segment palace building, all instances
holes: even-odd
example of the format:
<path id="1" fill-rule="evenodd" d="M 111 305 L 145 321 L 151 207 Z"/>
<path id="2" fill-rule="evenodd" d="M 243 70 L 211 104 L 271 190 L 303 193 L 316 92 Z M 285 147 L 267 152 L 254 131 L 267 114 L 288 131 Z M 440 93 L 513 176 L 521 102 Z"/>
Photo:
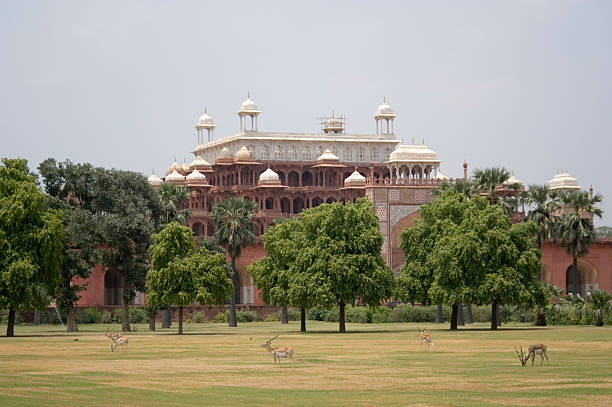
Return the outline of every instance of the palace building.
<path id="1" fill-rule="evenodd" d="M 419 206 L 431 199 L 430 192 L 444 181 L 453 182 L 440 172 L 440 161 L 436 153 L 423 144 L 402 144 L 394 132 L 395 111 L 384 101 L 373 114 L 376 126 L 375 134 L 360 134 L 347 132 L 345 118 L 333 115 L 322 119 L 320 133 L 260 132 L 257 121 L 261 111 L 249 96 L 237 113 L 240 124 L 237 134 L 216 139 L 213 136 L 216 125 L 212 117 L 205 112 L 196 123 L 197 143 L 193 151 L 194 159 L 190 164 L 173 162 L 161 178 L 152 173 L 148 181 L 154 186 L 169 183 L 186 186 L 191 193 L 186 207 L 191 213 L 189 225 L 195 237 L 213 237 L 215 229 L 211 216 L 213 205 L 231 196 L 238 196 L 256 203 L 258 209 L 254 216 L 258 237 L 278 218 L 297 217 L 302 210 L 333 202 L 353 202 L 358 198 L 367 196 L 373 203 L 384 239 L 382 254 L 388 264 L 398 276 L 405 259 L 400 246 L 400 234 L 403 229 L 412 225 L 419 216 Z M 572 260 L 563 248 L 547 243 L 543 250 L 543 279 L 565 289 L 582 293 L 598 288 L 612 290 L 612 240 L 599 239 L 590 249 L 590 254 L 580 259 L 578 276 L 571 273 Z M 88 280 L 88 287 L 77 305 L 84 306 L 100 306 L 119 305 L 119 280 L 111 273 L 96 269 Z M 257 289 L 246 271 L 247 264 L 266 255 L 260 238 L 257 243 L 244 249 L 237 263 L 240 285 L 238 305 L 262 305 Z M 567 173 L 555 175 L 549 183 L 551 189 L 579 189 L 578 182 Z M 500 186 L 500 193 L 513 193 L 509 185 L 521 182 L 513 176 L 505 186 Z M 515 221 L 525 217 L 522 211 L 512 215 Z M 463 162 L 463 176 L 467 179 L 467 163 Z M 143 296 L 139 295 L 135 303 L 143 303 Z"/>

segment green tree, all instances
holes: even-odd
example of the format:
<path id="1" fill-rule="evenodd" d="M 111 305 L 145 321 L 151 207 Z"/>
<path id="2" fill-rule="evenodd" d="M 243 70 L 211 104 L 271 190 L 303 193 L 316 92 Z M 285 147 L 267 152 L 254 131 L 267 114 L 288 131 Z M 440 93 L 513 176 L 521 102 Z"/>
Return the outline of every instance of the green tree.
<path id="1" fill-rule="evenodd" d="M 102 240 L 101 263 L 108 270 L 114 270 L 119 271 L 122 290 L 121 319 L 123 332 L 130 331 L 129 316 L 129 303 L 134 297 L 137 291 L 144 292 L 146 288 L 146 277 L 148 269 L 148 251 L 152 241 L 152 237 L 161 215 L 161 205 L 157 193 L 142 174 L 127 171 L 109 170 L 98 168 L 96 172 L 96 186 L 95 190 L 96 198 L 93 206 L 99 215 L 99 227 Z"/>
<path id="2" fill-rule="evenodd" d="M 98 231 L 97 217 L 92 207 L 95 197 L 95 182 L 96 178 L 95 169 L 89 164 L 74 164 L 68 160 L 62 163 L 57 163 L 54 159 L 50 158 L 41 163 L 38 168 L 48 195 L 47 204 L 52 208 L 61 209 L 64 214 L 63 220 L 66 233 L 63 243 L 63 256 L 61 268 L 61 281 L 55 295 L 56 306 L 66 315 L 68 332 L 73 332 L 78 330 L 74 303 L 80 298 L 79 293 L 85 288 L 85 284 L 77 284 L 75 278 L 86 280 L 99 259 L 97 247 L 101 241 Z"/>
<path id="3" fill-rule="evenodd" d="M 596 237 L 593 220 L 593 216 L 601 217 L 603 212 L 597 205 L 602 202 L 602 196 L 598 193 L 591 198 L 586 191 L 572 191 L 561 194 L 561 199 L 564 205 L 563 212 L 559 220 L 556 224 L 556 235 L 566 249 L 567 253 L 573 258 L 572 269 L 573 274 L 578 275 L 578 269 L 577 262 L 578 258 L 588 253 L 588 246 L 594 241 Z"/>
<path id="4" fill-rule="evenodd" d="M 151 268 L 148 278 L 148 300 L 153 305 L 175 304 L 179 306 L 179 334 L 183 334 L 183 307 L 197 301 L 203 305 L 216 304 L 222 305 L 232 292 L 232 282 L 226 275 L 224 254 L 210 254 L 204 247 L 197 250 L 192 234 L 188 228 L 172 222 L 158 234 L 154 236 L 154 244 L 150 247 Z"/>
<path id="5" fill-rule="evenodd" d="M 299 267 L 305 271 L 299 274 L 310 276 L 311 281 L 327 292 L 326 296 L 321 295 L 319 299 L 323 306 L 339 305 L 339 332 L 345 332 L 345 305 L 360 301 L 365 304 L 379 305 L 382 300 L 390 298 L 394 288 L 394 277 L 392 271 L 387 267 L 381 254 L 383 240 L 378 223 L 378 219 L 373 210 L 371 202 L 366 199 L 360 199 L 354 204 L 344 204 L 340 203 L 326 204 L 302 212 L 300 217 L 303 227 L 305 241 L 312 242 L 300 252 Z"/>
<path id="6" fill-rule="evenodd" d="M 62 223 L 62 211 L 44 208 L 45 195 L 36 186 L 36 177 L 30 173 L 25 160 L 3 158 L 0 168 L 0 307 L 9 307 L 9 312 L 6 337 L 14 337 L 15 312 L 17 308 L 40 308 L 47 305 L 60 280 L 62 256 L 62 241 L 66 232 Z"/>
<path id="7" fill-rule="evenodd" d="M 557 195 L 551 191 L 547 185 L 530 185 L 525 194 L 524 200 L 530 208 L 529 212 L 525 220 L 530 221 L 537 225 L 538 229 L 536 236 L 536 246 L 541 250 L 543 243 L 552 239 L 555 225 L 555 212 L 559 207 Z M 537 311 L 536 322 L 537 326 L 547 326 L 544 310 L 541 306 Z"/>
<path id="8" fill-rule="evenodd" d="M 229 327 L 237 327 L 236 312 L 236 304 L 239 291 L 239 285 L 236 268 L 236 259 L 240 257 L 242 248 L 254 243 L 256 239 L 255 232 L 256 228 L 252 218 L 254 212 L 257 208 L 256 204 L 250 201 L 241 198 L 231 197 L 226 200 L 216 204 L 213 210 L 212 219 L 216 225 L 215 240 L 219 245 L 224 245 L 231 260 L 231 266 L 232 272 L 231 277 L 234 287 L 234 291 L 231 297 L 230 306 Z"/>
<path id="9" fill-rule="evenodd" d="M 498 192 L 498 187 L 509 179 L 511 175 L 509 171 L 502 167 L 491 167 L 493 168 L 475 169 L 473 175 L 474 183 L 477 190 L 485 194 L 488 202 L 493 205 L 500 203 L 501 198 Z"/>
<path id="10" fill-rule="evenodd" d="M 451 323 L 451 329 L 457 329 L 458 304 L 469 301 L 464 295 L 446 295 L 442 292 L 435 293 L 435 300 L 429 295 L 436 276 L 436 268 L 440 266 L 434 253 L 440 240 L 451 233 L 463 222 L 468 204 L 468 195 L 453 188 L 444 188 L 438 198 L 420 207 L 421 220 L 417 221 L 414 226 L 403 230 L 401 237 L 401 247 L 405 254 L 406 260 L 397 283 L 396 298 L 413 303 L 418 302 L 424 304 L 440 304 L 447 303 L 452 306 Z M 456 281 L 446 280 L 445 284 L 456 286 L 456 293 L 462 294 L 463 277 L 461 273 L 453 276 Z"/>
<path id="11" fill-rule="evenodd" d="M 186 226 L 190 216 L 189 210 L 183 208 L 184 203 L 189 199 L 189 191 L 187 187 L 168 183 L 163 183 L 157 190 L 162 206 L 162 211 L 159 228 L 162 229 L 171 222 L 175 221 L 182 225 Z"/>

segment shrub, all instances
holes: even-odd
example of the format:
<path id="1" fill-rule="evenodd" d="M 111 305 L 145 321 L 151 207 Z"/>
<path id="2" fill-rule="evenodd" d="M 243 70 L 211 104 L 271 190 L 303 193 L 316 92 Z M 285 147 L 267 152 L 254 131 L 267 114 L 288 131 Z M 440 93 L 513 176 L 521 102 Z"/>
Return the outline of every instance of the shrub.
<path id="1" fill-rule="evenodd" d="M 324 321 L 329 322 L 339 322 L 339 307 L 335 307 L 331 309 L 325 314 Z"/>
<path id="2" fill-rule="evenodd" d="M 236 315 L 237 322 L 252 322 L 258 320 L 257 313 L 253 311 L 248 308 L 245 309 L 241 309 L 237 310 Z"/>
<path id="3" fill-rule="evenodd" d="M 8 323 L 8 318 L 9 310 L 7 309 L 3 309 L 5 310 L 0 310 L 0 323 L 4 324 Z M 19 324 L 24 323 L 24 319 L 21 313 L 17 310 L 15 312 L 15 324 Z"/>
<path id="4" fill-rule="evenodd" d="M 437 306 L 415 306 L 408 304 L 398 304 L 393 310 L 394 317 L 394 321 L 399 322 L 435 322 Z"/>
<path id="5" fill-rule="evenodd" d="M 187 322 L 192 323 L 203 323 L 208 322 L 208 319 L 204 313 L 200 311 L 196 311 L 191 314 L 187 320 Z"/>
<path id="6" fill-rule="evenodd" d="M 491 306 L 472 306 L 472 310 L 473 322 L 490 322 L 491 320 Z"/>
<path id="7" fill-rule="evenodd" d="M 358 306 L 347 306 L 345 309 L 345 321 L 355 323 L 368 323 L 372 322 L 372 311 L 368 307 Z M 338 312 L 339 315 L 339 309 Z"/>
<path id="8" fill-rule="evenodd" d="M 42 312 L 41 311 L 40 322 L 42 324 L 59 324 L 60 322 L 58 315 L 55 309 L 48 309 Z M 62 322 L 64 321 L 63 319 Z"/>
<path id="9" fill-rule="evenodd" d="M 321 321 L 325 321 L 326 319 L 325 318 L 329 312 L 330 311 L 325 309 L 317 307 L 313 307 L 308 310 L 306 317 L 309 320 Z"/>
<path id="10" fill-rule="evenodd" d="M 148 318 L 145 309 L 141 307 L 129 307 L 129 322 L 132 323 L 141 323 L 148 322 Z"/>
<path id="11" fill-rule="evenodd" d="M 122 322 L 121 321 L 121 308 L 117 307 L 118 308 L 115 308 L 113 315 L 113 322 L 118 323 Z"/>
<path id="12" fill-rule="evenodd" d="M 229 319 L 229 310 L 219 312 L 213 319 L 213 322 L 216 323 L 227 323 Z"/>
<path id="13" fill-rule="evenodd" d="M 109 311 L 105 310 L 103 311 L 102 311 L 100 315 L 100 319 L 101 323 L 108 324 L 112 323 L 113 321 L 112 315 Z"/>
<path id="14" fill-rule="evenodd" d="M 77 313 L 76 319 L 78 323 L 82 324 L 93 323 L 100 323 L 101 319 L 101 314 L 94 308 L 83 308 L 85 309 L 80 309 Z"/>
<path id="15" fill-rule="evenodd" d="M 371 323 L 388 323 L 395 322 L 395 315 L 394 310 L 386 306 L 380 306 L 372 308 Z"/>

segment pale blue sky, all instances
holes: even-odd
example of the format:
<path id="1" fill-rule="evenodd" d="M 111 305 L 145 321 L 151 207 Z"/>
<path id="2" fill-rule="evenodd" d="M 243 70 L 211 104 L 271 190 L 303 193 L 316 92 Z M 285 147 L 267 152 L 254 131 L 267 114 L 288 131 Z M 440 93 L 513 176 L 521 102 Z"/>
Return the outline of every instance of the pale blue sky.
<path id="1" fill-rule="evenodd" d="M 318 117 L 333 111 L 348 116 L 347 131 L 362 133 L 374 131 L 373 113 L 385 95 L 397 114 L 395 132 L 406 141 L 421 139 L 443 159 L 442 170 L 448 176 L 461 176 L 464 158 L 472 168 L 504 165 L 527 184 L 547 182 L 560 168 L 567 168 L 586 189 L 590 184 L 604 196 L 604 219 L 597 224 L 612 224 L 612 163 L 612 2 L 608 1 L 462 1 L 306 2 L 100 1 L 3 1 L 0 5 L 0 156 L 26 157 L 33 168 L 48 157 L 136 171 L 149 175 L 152 168 L 161 176 L 174 158 L 192 160 L 190 152 L 197 142 L 193 125 L 206 107 L 217 123 L 216 138 L 232 135 L 240 124 L 235 114 L 248 91 L 263 112 L 258 127 L 266 131 L 314 132 L 319 129 Z"/>

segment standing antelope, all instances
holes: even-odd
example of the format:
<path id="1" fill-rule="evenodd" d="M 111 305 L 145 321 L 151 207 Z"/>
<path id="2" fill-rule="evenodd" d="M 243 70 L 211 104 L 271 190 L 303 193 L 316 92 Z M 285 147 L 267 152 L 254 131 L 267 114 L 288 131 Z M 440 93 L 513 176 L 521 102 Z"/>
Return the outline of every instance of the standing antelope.
<path id="1" fill-rule="evenodd" d="M 548 358 L 546 353 L 547 349 L 547 346 L 543 344 L 534 344 L 529 346 L 527 355 L 525 355 L 521 345 L 520 351 L 514 346 L 516 352 L 518 357 L 522 364 L 522 366 L 525 366 L 530 357 L 532 360 L 532 366 L 533 366 L 536 353 L 541 357 L 541 361 L 540 366 L 541 366 L 545 357 L 547 361 L 547 365 L 549 363 Z"/>
<path id="2" fill-rule="evenodd" d="M 276 365 L 277 358 L 278 360 L 279 367 L 281 367 L 281 358 L 290 358 L 292 363 L 292 367 L 294 367 L 294 359 L 293 357 L 294 351 L 291 347 L 273 348 L 269 344 L 280 335 L 278 335 L 273 338 L 265 342 L 261 347 L 267 349 L 271 353 L 274 358 L 275 367 Z"/>
<path id="3" fill-rule="evenodd" d="M 425 329 L 420 329 L 419 327 L 419 331 L 421 336 L 421 341 L 420 350 L 422 350 L 422 347 L 424 343 L 425 345 L 425 350 L 427 351 L 431 345 L 432 348 L 434 346 L 433 339 L 430 335 L 425 334 Z"/>
<path id="4" fill-rule="evenodd" d="M 106 335 L 110 340 L 111 338 L 111 351 L 114 351 L 119 346 L 123 346 L 124 350 L 127 351 L 128 342 L 128 338 L 124 336 L 121 334 L 113 334 L 109 332 L 108 328 L 107 331 Z"/>

